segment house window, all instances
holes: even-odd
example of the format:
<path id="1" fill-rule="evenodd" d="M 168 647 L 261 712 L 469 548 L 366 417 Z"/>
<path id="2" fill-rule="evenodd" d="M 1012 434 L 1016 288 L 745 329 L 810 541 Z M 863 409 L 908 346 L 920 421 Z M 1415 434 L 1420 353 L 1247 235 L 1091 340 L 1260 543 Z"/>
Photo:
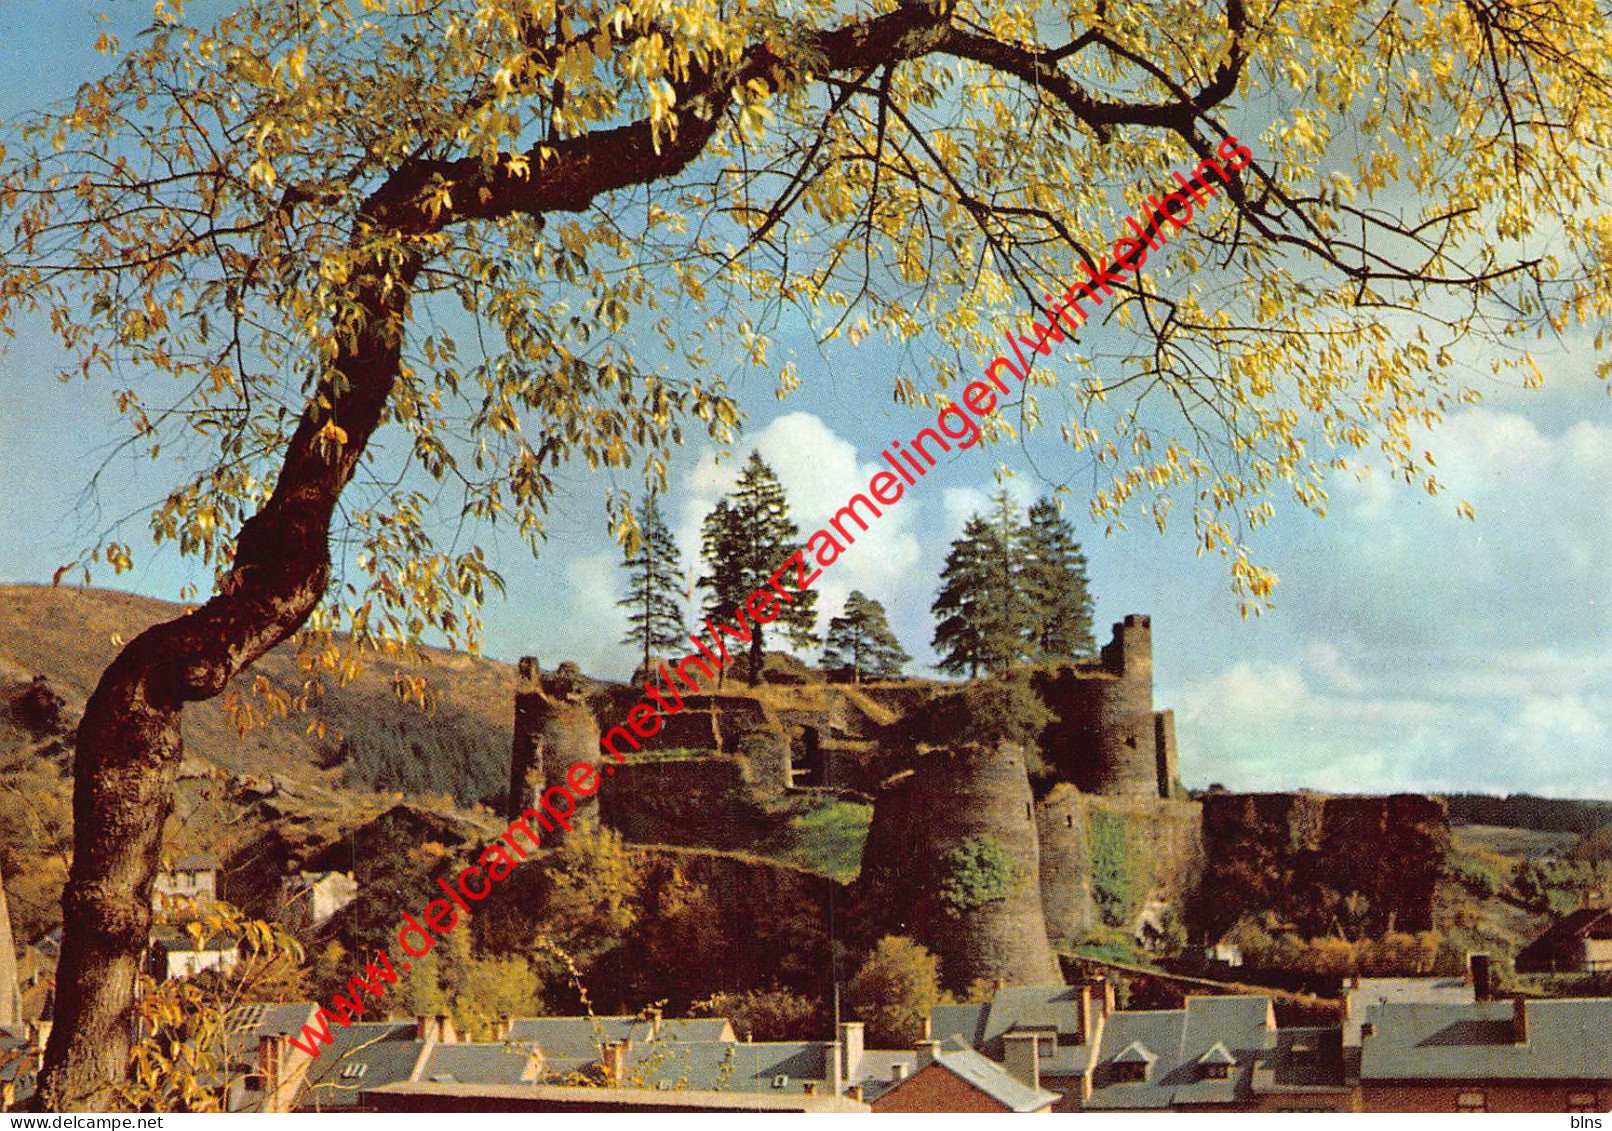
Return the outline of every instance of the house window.
<path id="1" fill-rule="evenodd" d="M 785 1074 L 774 1075 L 771 1084 L 772 1088 L 777 1089 L 782 1089 L 788 1086 L 789 1077 Z"/>
<path id="2" fill-rule="evenodd" d="M 1567 1100 L 1567 1112 L 1594 1112 L 1602 1110 L 1597 1101 L 1596 1092 L 1569 1092 Z"/>
<path id="3" fill-rule="evenodd" d="M 355 1079 L 363 1076 L 367 1070 L 367 1064 L 363 1063 L 354 1063 L 344 1066 L 341 1071 L 340 1076 L 345 1079 Z"/>
<path id="4" fill-rule="evenodd" d="M 1208 1079 L 1224 1080 L 1229 1078 L 1230 1068 L 1232 1066 L 1222 1063 L 1210 1063 L 1204 1065 L 1204 1077 Z"/>
<path id="5" fill-rule="evenodd" d="M 1147 1072 L 1147 1067 L 1146 1063 L 1138 1061 L 1118 1062 L 1112 1065 L 1114 1076 L 1118 1082 L 1140 1082 L 1146 1080 Z"/>
<path id="6" fill-rule="evenodd" d="M 1462 1091 L 1457 1096 L 1457 1112 L 1488 1112 L 1486 1093 L 1479 1091 Z"/>

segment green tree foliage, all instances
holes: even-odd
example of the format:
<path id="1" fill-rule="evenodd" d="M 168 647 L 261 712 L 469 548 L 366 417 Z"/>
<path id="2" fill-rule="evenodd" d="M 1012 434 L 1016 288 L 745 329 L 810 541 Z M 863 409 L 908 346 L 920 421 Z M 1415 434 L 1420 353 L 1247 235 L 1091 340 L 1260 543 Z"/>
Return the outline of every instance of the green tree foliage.
<path id="1" fill-rule="evenodd" d="M 637 920 L 641 877 L 620 833 L 585 822 L 566 834 L 541 862 L 547 893 L 537 928 L 584 967 L 619 944 Z"/>
<path id="2" fill-rule="evenodd" d="M 652 492 L 645 497 L 636 514 L 637 537 L 624 551 L 624 564 L 630 578 L 628 595 L 616 604 L 629 610 L 629 628 L 622 640 L 642 653 L 641 671 L 651 673 L 656 659 L 666 657 L 685 645 L 686 627 L 684 623 L 678 547 L 660 512 L 657 496 Z"/>
<path id="3" fill-rule="evenodd" d="M 790 517 L 786 496 L 772 469 L 752 450 L 735 487 L 705 519 L 702 529 L 702 554 L 707 571 L 697 584 L 710 592 L 703 610 L 704 616 L 733 625 L 737 609 L 744 607 L 754 592 L 769 589 L 770 580 L 790 555 L 803 548 L 797 526 Z M 799 648 L 814 644 L 816 589 L 794 594 L 791 603 L 776 600 L 777 624 Z M 750 682 L 759 682 L 765 648 L 766 627 L 747 614 L 750 628 Z"/>
<path id="4" fill-rule="evenodd" d="M 788 990 L 774 987 L 736 992 L 720 992 L 690 1009 L 692 1014 L 728 1018 L 740 1040 L 781 1041 L 818 1039 L 830 1022 L 821 1003 Z"/>
<path id="5" fill-rule="evenodd" d="M 968 837 L 946 853 L 941 862 L 941 881 L 937 895 L 941 906 L 951 915 L 960 915 L 1013 894 L 1024 880 L 1024 872 L 1018 861 L 993 837 Z"/>
<path id="6" fill-rule="evenodd" d="M 848 596 L 843 612 L 831 620 L 827 631 L 822 662 L 826 669 L 849 674 L 852 681 L 860 683 L 864 674 L 879 678 L 897 678 L 911 657 L 905 653 L 888 624 L 886 612 L 881 603 L 855 590 Z"/>
<path id="7" fill-rule="evenodd" d="M 950 999 L 940 988 L 938 959 L 924 947 L 903 936 L 884 936 L 848 983 L 847 996 L 851 1009 L 867 1026 L 867 1039 L 870 1047 L 899 1048 L 909 1047 L 922 1036 L 924 1022 L 933 1006 L 948 1003 Z"/>
<path id="8" fill-rule="evenodd" d="M 960 538 L 953 542 L 941 574 L 941 587 L 932 608 L 939 621 L 931 644 L 942 656 L 939 668 L 951 674 L 976 675 L 1001 670 L 1028 657 L 1025 642 L 1029 626 L 1028 605 L 1015 577 L 1014 554 L 1022 535 L 1022 521 L 1005 490 L 995 496 L 996 510 L 991 520 L 971 515 Z"/>
<path id="9" fill-rule="evenodd" d="M 1027 599 L 1031 653 L 1038 662 L 1089 656 L 1095 652 L 1093 629 L 1093 603 L 1089 591 L 1085 556 L 1075 539 L 1073 526 L 1061 515 L 1057 503 L 1045 497 L 1030 507 L 1020 552 L 1019 577 Z"/>
<path id="10" fill-rule="evenodd" d="M 959 540 L 954 541 L 942 571 L 941 588 L 932 609 L 938 619 L 932 645 L 943 656 L 939 668 L 951 674 L 997 672 L 1014 664 L 1089 655 L 1093 650 L 1092 611 L 1084 555 L 1074 539 L 1072 526 L 1060 516 L 1056 504 L 1045 498 L 1032 506 L 1027 524 L 1005 489 L 993 496 L 990 516 L 971 515 Z"/>
<path id="11" fill-rule="evenodd" d="M 989 748 L 1005 742 L 1023 748 L 1028 769 L 1033 773 L 1042 772 L 1039 738 L 1053 717 L 1031 685 L 1029 673 L 1019 670 L 1003 672 L 985 679 L 971 681 L 966 685 L 933 698 L 919 719 L 906 726 L 903 736 L 919 745 L 950 746 L 964 741 Z"/>

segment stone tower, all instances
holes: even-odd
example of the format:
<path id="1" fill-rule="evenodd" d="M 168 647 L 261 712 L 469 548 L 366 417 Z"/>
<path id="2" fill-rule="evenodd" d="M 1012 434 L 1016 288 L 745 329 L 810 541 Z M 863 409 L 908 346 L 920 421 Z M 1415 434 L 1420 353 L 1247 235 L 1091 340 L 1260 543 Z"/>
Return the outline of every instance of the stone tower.
<path id="1" fill-rule="evenodd" d="M 1081 792 L 1105 796 L 1136 797 L 1168 797 L 1174 773 L 1175 746 L 1173 713 L 1154 713 L 1150 617 L 1132 614 L 1113 627 L 1113 639 L 1102 648 L 1099 659 L 1063 665 L 1037 674 L 1036 689 L 1056 717 L 1040 739 L 1043 751 L 1059 779 L 1073 783 Z"/>
<path id="2" fill-rule="evenodd" d="M 1022 750 L 1005 745 L 993 750 L 974 746 L 927 754 L 880 792 L 864 852 L 860 893 L 866 906 L 884 918 L 883 929 L 912 936 L 940 957 L 943 981 L 952 990 L 963 991 L 979 979 L 1021 985 L 1062 983 L 1058 965 L 1048 943 L 1041 897 L 1039 850 L 1032 795 Z M 969 840 L 990 842 L 1013 862 L 1017 874 L 1008 894 L 959 913 L 947 908 L 940 896 L 952 852 Z"/>
<path id="3" fill-rule="evenodd" d="M 554 673 L 543 673 L 534 657 L 523 657 L 519 662 L 515 704 L 514 731 L 507 816 L 512 821 L 532 805 L 545 788 L 562 783 L 568 768 L 579 760 L 597 765 L 600 759 L 600 727 L 587 699 L 588 683 L 574 663 L 564 662 Z M 576 815 L 597 821 L 597 796 L 579 802 Z"/>
<path id="4" fill-rule="evenodd" d="M 15 1026 L 23 1023 L 20 988 L 16 955 L 4 885 L 4 875 L 0 872 L 0 1026 Z"/>

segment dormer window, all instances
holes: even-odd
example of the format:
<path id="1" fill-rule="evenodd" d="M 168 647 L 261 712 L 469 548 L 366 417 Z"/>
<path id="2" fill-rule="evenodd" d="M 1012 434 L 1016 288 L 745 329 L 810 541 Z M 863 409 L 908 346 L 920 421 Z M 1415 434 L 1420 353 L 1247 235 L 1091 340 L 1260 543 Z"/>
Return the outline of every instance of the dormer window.
<path id="1" fill-rule="evenodd" d="M 1201 1074 L 1203 1079 L 1224 1080 L 1229 1079 L 1232 1069 L 1236 1063 L 1235 1058 L 1222 1042 L 1217 1042 L 1198 1059 Z"/>
<path id="2" fill-rule="evenodd" d="M 1118 1082 L 1144 1082 L 1148 1079 L 1151 1067 L 1157 1057 L 1147 1047 L 1139 1042 L 1133 1042 L 1112 1059 L 1111 1065 L 1112 1076 Z"/>

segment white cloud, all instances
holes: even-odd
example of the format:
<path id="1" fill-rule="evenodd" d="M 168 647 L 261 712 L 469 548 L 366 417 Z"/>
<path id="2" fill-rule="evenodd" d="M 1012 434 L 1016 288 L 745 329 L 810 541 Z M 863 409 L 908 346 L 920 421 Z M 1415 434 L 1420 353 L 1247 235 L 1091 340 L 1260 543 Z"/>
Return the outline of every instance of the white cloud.
<path id="1" fill-rule="evenodd" d="M 563 608 L 557 616 L 544 619 L 548 628 L 546 644 L 556 658 L 540 657 L 546 668 L 554 667 L 558 659 L 575 660 L 585 672 L 628 678 L 634 667 L 632 649 L 618 643 L 626 627 L 622 610 L 616 607 L 621 572 L 619 552 L 603 552 L 573 558 L 566 562 Z"/>
<path id="2" fill-rule="evenodd" d="M 792 517 L 804 536 L 825 526 L 853 494 L 866 493 L 873 474 L 886 467 L 882 459 L 859 460 L 856 447 L 811 413 L 795 412 L 777 418 L 759 431 L 726 462 L 718 463 L 714 452 L 706 450 L 686 478 L 677 532 L 687 563 L 697 569 L 701 522 L 724 494 L 732 489 L 752 446 L 776 472 L 788 498 Z M 888 604 L 893 593 L 904 589 L 921 553 L 917 535 L 919 498 L 911 489 L 895 504 L 884 508 L 865 533 L 846 523 L 857 539 L 817 581 L 820 626 L 841 609 L 850 590 L 857 589 Z"/>

